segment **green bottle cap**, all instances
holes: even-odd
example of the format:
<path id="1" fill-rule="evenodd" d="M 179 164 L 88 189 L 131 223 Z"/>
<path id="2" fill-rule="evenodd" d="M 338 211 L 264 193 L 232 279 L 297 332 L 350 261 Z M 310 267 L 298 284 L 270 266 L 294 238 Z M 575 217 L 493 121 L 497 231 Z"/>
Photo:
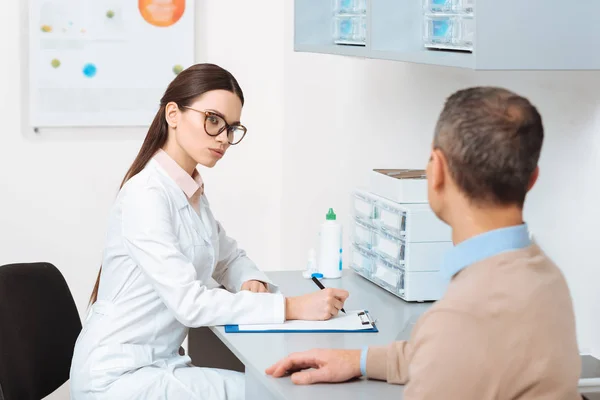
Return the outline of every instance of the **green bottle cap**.
<path id="1" fill-rule="evenodd" d="M 336 220 L 336 214 L 334 212 L 333 208 L 330 208 L 326 216 L 326 220 Z"/>

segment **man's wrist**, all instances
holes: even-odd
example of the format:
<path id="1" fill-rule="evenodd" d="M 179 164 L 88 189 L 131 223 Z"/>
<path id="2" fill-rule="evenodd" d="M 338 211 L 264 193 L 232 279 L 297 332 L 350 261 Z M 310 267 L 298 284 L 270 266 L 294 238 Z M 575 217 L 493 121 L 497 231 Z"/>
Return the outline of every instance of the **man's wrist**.
<path id="1" fill-rule="evenodd" d="M 367 376 L 367 372 L 366 367 L 367 369 L 367 363 L 368 347 L 364 347 L 361 352 L 360 361 L 360 372 L 362 376 Z"/>

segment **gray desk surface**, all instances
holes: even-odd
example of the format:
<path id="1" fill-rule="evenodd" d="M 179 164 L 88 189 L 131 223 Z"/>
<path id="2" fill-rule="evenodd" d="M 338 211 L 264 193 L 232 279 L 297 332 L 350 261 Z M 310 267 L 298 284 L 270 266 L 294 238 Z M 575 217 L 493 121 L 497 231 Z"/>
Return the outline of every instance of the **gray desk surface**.
<path id="1" fill-rule="evenodd" d="M 291 333 L 285 334 L 226 334 L 223 327 L 214 327 L 210 328 L 216 335 L 234 354 L 245 365 L 246 371 L 257 377 L 262 385 L 277 399 L 318 399 L 325 398 L 350 400 L 373 399 L 375 394 L 380 399 L 402 399 L 403 387 L 380 382 L 361 379 L 342 384 L 321 384 L 309 386 L 295 386 L 288 377 L 276 379 L 266 375 L 264 369 L 291 353 L 316 348 L 332 348 L 359 349 L 365 346 L 384 345 L 396 340 L 407 340 L 417 319 L 434 303 L 408 303 L 394 296 L 350 271 L 345 271 L 343 278 L 335 280 L 323 280 L 325 286 L 342 288 L 350 291 L 350 296 L 346 302 L 345 309 L 367 309 L 377 321 L 378 333 L 316 334 Z M 303 279 L 300 271 L 287 271 L 285 272 L 271 272 L 267 275 L 279 285 L 285 296 L 294 296 L 317 290 L 312 280 Z M 582 378 L 600 377 L 600 360 L 589 356 L 582 356 Z M 591 399 L 600 399 L 600 395 L 586 394 Z"/>
<path id="2" fill-rule="evenodd" d="M 318 348 L 333 348 L 360 349 L 365 346 L 384 345 L 396 340 L 408 339 L 413 326 L 419 316 L 429 308 L 432 303 L 414 304 L 405 302 L 362 278 L 350 271 L 346 271 L 341 279 L 322 281 L 326 287 L 339 287 L 349 291 L 350 295 L 345 304 L 345 310 L 360 309 L 367 309 L 376 320 L 379 333 L 315 334 L 296 333 L 278 334 L 226 334 L 223 327 L 212 327 L 213 331 L 244 364 L 247 372 L 251 372 L 262 379 L 261 383 L 269 390 L 274 397 L 279 399 L 340 398 L 347 400 L 372 399 L 375 392 L 380 399 L 392 399 L 397 400 L 402 398 L 403 387 L 396 385 L 362 379 L 342 384 L 322 384 L 310 386 L 295 386 L 288 377 L 276 379 L 266 375 L 263 370 L 290 353 Z M 318 290 L 311 280 L 304 279 L 299 271 L 267 273 L 270 278 L 279 285 L 285 296 L 295 296 Z"/>
<path id="3" fill-rule="evenodd" d="M 600 377 L 600 360 L 594 357 L 587 355 L 582 355 L 582 371 L 581 378 L 585 379 L 596 378 Z"/>

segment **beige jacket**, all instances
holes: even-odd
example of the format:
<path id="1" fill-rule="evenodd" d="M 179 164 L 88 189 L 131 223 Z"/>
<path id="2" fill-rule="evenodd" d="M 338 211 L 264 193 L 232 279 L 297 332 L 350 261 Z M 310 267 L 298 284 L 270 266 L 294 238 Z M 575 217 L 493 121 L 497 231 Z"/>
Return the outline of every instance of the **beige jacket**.
<path id="1" fill-rule="evenodd" d="M 469 266 L 454 276 L 444 297 L 422 316 L 416 325 L 409 341 L 396 342 L 388 347 L 375 347 L 368 350 L 366 373 L 368 377 L 406 385 L 404 395 L 407 400 L 441 399 L 448 400 L 529 400 L 579 400 L 577 386 L 581 371 L 581 361 L 576 340 L 575 322 L 571 298 L 565 280 L 557 266 L 534 244 L 524 249 L 502 253 Z"/>

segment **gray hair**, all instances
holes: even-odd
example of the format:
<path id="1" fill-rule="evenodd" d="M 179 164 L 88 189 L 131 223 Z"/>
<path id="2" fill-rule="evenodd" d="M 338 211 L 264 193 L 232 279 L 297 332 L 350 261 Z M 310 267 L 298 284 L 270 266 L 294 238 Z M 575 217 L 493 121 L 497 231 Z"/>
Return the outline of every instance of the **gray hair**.
<path id="1" fill-rule="evenodd" d="M 525 98 L 505 89 L 493 87 L 475 87 L 458 91 L 450 96 L 447 100 L 436 125 L 434 139 L 434 148 L 440 149 L 446 157 L 451 175 L 463 193 L 475 203 L 503 205 L 516 204 L 522 207 L 530 184 L 531 177 L 537 166 L 544 137 L 542 119 L 536 108 Z"/>

